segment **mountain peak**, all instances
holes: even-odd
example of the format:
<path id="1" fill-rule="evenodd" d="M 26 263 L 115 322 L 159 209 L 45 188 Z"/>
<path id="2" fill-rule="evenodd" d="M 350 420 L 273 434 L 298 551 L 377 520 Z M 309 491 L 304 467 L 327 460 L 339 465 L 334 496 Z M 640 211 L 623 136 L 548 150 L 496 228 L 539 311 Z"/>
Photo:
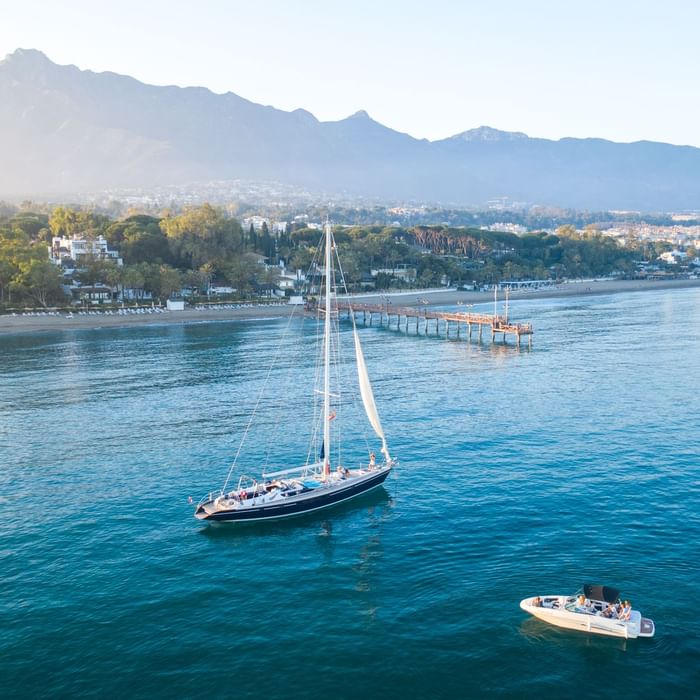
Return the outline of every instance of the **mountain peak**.
<path id="1" fill-rule="evenodd" d="M 370 116 L 367 112 L 367 111 L 361 109 L 356 112 L 348 117 L 348 119 L 364 119 L 372 121 L 371 117 Z"/>
<path id="2" fill-rule="evenodd" d="M 17 48 L 15 51 L 7 55 L 0 63 L 15 64 L 19 64 L 42 65 L 51 63 L 50 59 L 41 51 L 34 49 L 29 49 Z"/>
<path id="3" fill-rule="evenodd" d="M 462 132 L 451 137 L 451 140 L 492 142 L 501 141 L 511 141 L 524 139 L 528 138 L 526 134 L 521 132 L 511 132 L 499 130 L 488 126 L 482 125 L 482 126 Z"/>
<path id="4" fill-rule="evenodd" d="M 291 114 L 298 118 L 300 121 L 308 123 L 318 123 L 317 118 L 310 112 L 301 108 L 299 108 L 292 111 Z"/>

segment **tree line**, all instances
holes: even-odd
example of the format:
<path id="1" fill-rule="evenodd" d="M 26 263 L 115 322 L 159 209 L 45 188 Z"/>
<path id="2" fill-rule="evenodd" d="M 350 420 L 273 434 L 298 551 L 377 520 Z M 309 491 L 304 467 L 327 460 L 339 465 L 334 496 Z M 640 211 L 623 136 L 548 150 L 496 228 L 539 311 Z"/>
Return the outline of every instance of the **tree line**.
<path id="1" fill-rule="evenodd" d="M 160 216 L 134 214 L 116 220 L 88 208 L 55 207 L 50 212 L 0 211 L 0 305 L 6 307 L 33 304 L 43 306 L 65 302 L 63 269 L 49 262 L 48 250 L 53 236 L 74 236 L 91 240 L 104 237 L 110 250 L 117 251 L 124 263 L 121 267 L 111 260 L 86 255 L 80 262 L 65 260 L 63 268 L 75 266 L 74 279 L 84 285 L 104 284 L 117 291 L 126 288 L 149 293 L 162 301 L 183 287 L 204 295 L 215 282 L 233 287 L 240 296 L 250 295 L 277 282 L 280 259 L 291 269 L 308 270 L 316 254 L 321 235 L 319 230 L 299 223 L 274 234 L 266 226 L 244 230 L 239 221 L 222 209 L 207 204 Z M 407 286 L 422 287 L 466 283 L 483 284 L 518 278 L 538 279 L 589 276 L 631 272 L 638 260 L 652 258 L 660 252 L 647 242 L 623 247 L 590 224 L 581 231 L 570 225 L 560 226 L 554 234 L 544 232 L 522 235 L 471 228 L 420 225 L 409 227 L 364 225 L 336 227 L 335 234 L 347 282 L 352 289 L 359 289 L 370 282 L 379 289 Z M 401 268 L 413 270 L 416 278 L 407 280 L 391 271 Z M 371 270 L 384 271 L 371 277 Z M 264 259 L 272 265 L 259 264 Z"/>

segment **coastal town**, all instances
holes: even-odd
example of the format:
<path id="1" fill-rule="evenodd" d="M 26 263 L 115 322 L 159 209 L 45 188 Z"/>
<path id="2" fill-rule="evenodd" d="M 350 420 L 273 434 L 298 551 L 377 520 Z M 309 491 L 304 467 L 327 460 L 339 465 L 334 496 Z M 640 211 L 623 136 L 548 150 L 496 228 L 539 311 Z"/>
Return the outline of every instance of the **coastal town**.
<path id="1" fill-rule="evenodd" d="M 300 303 L 304 295 L 313 295 L 321 265 L 312 258 L 323 223 L 304 212 L 282 219 L 252 213 L 237 219 L 224 208 L 207 205 L 183 206 L 160 215 L 129 212 L 116 220 L 91 207 L 41 207 L 2 205 L 0 223 L 0 312 L 13 315 L 59 309 L 81 312 L 132 307 L 181 309 L 206 306 L 214 309 L 224 304 Z M 405 226 L 390 216 L 411 216 L 410 208 L 390 208 L 383 212 L 389 222 L 371 225 L 335 224 L 339 243 L 351 253 L 347 271 L 350 293 L 363 294 L 437 290 L 487 291 L 492 289 L 527 290 L 547 289 L 580 280 L 696 280 L 700 271 L 700 225 L 694 216 L 667 214 L 668 224 L 641 222 L 557 226 L 533 230 L 502 217 L 502 221 L 474 226 L 440 224 Z M 347 217 L 347 211 L 340 211 L 337 218 Z"/>

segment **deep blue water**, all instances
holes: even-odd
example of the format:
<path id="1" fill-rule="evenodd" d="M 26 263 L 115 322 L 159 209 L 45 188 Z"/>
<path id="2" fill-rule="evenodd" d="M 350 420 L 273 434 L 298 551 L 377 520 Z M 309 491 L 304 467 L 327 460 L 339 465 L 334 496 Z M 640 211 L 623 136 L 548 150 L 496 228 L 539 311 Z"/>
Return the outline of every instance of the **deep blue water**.
<path id="1" fill-rule="evenodd" d="M 515 302 L 513 315 L 535 322 L 534 349 L 411 336 L 374 327 L 360 330 L 385 430 L 400 465 L 383 490 L 325 514 L 267 526 L 207 527 L 195 520 L 187 500 L 221 485 L 285 321 L 243 322 L 0 336 L 0 693 L 3 697 L 424 698 L 697 698 L 700 685 L 700 448 L 700 289 Z M 658 625 L 655 639 L 621 640 L 559 630 L 527 617 L 517 604 L 528 595 L 573 592 L 584 581 L 613 584 Z M 263 433 L 298 457 L 303 383 L 287 370 L 286 354 L 278 377 L 281 424 L 263 423 Z M 311 334 L 292 329 L 292 344 L 306 346 Z"/>

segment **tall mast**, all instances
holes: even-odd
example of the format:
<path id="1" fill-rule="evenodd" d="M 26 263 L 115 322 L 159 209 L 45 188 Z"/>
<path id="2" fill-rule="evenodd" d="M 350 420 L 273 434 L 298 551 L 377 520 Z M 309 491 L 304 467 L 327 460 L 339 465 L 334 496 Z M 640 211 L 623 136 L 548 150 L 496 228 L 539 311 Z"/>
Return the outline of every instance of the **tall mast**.
<path id="1" fill-rule="evenodd" d="M 325 309 L 324 332 L 324 448 L 324 462 L 323 473 L 326 478 L 330 473 L 330 449 L 331 445 L 330 436 L 330 380 L 329 365 L 330 361 L 331 307 L 331 233 L 330 224 L 327 218 L 325 236 Z"/>

